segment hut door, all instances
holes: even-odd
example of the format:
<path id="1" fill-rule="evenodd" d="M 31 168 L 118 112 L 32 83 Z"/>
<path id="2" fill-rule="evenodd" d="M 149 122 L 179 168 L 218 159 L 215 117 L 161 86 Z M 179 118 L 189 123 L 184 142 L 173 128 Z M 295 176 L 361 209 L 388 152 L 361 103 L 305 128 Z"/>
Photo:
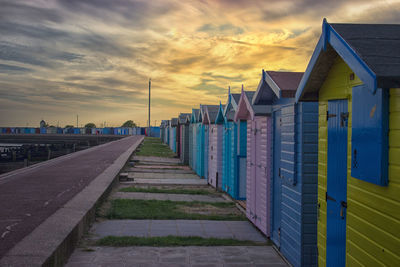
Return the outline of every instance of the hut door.
<path id="1" fill-rule="evenodd" d="M 255 138 L 254 136 L 255 143 L 254 147 L 255 153 L 255 157 L 254 164 L 255 162 L 254 171 L 255 176 L 254 178 L 256 183 L 255 187 L 256 191 L 256 200 L 255 198 L 256 204 L 256 225 L 262 230 L 265 220 L 265 211 L 262 210 L 264 206 L 262 202 L 267 200 L 265 198 L 265 193 L 266 189 L 263 181 L 265 173 L 264 172 L 264 168 L 262 160 L 263 159 L 262 152 L 264 151 L 261 146 L 261 136 L 262 138 L 261 129 L 261 119 L 255 120 L 254 125 L 254 130 Z"/>
<path id="2" fill-rule="evenodd" d="M 281 154 L 281 111 L 279 110 L 274 113 L 274 117 L 273 150 L 273 189 L 272 187 L 273 208 L 272 231 L 271 238 L 279 248 L 280 246 L 281 210 L 281 172 L 280 168 Z"/>
<path id="3" fill-rule="evenodd" d="M 347 152 L 348 132 L 347 123 L 348 113 L 347 100 L 328 101 L 328 112 L 327 116 L 328 124 L 328 156 L 327 179 L 327 190 L 326 194 L 327 210 L 327 230 L 326 259 L 327 266 L 345 266 L 346 224 L 347 190 Z"/>

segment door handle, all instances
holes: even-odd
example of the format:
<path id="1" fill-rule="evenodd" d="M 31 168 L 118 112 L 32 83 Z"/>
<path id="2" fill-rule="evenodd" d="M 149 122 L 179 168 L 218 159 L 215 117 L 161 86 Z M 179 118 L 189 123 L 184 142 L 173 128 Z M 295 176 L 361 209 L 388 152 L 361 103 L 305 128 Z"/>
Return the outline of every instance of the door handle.
<path id="1" fill-rule="evenodd" d="M 340 215 L 341 219 L 344 219 L 344 209 L 347 209 L 347 202 L 343 201 L 342 200 L 340 204 L 341 206 Z"/>

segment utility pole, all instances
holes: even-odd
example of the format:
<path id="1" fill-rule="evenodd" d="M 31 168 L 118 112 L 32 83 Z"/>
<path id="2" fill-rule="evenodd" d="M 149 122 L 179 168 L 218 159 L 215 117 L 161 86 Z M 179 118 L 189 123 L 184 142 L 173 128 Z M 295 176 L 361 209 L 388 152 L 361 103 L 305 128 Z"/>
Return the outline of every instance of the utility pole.
<path id="1" fill-rule="evenodd" d="M 149 80 L 149 99 L 148 114 L 148 136 L 150 136 L 150 132 L 151 130 L 150 131 L 151 127 L 150 129 L 151 122 L 150 117 L 151 105 L 150 107 L 151 101 L 151 77 Z"/>
<path id="2" fill-rule="evenodd" d="M 76 117 L 76 124 L 77 126 L 75 127 L 79 128 L 78 119 L 78 114 Z"/>

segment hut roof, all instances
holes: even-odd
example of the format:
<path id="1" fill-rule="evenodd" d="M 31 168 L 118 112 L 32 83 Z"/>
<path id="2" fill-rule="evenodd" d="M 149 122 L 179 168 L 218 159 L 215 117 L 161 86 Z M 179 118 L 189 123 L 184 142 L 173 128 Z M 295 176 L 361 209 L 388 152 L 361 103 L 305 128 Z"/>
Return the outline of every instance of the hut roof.
<path id="1" fill-rule="evenodd" d="M 173 127 L 178 125 L 178 118 L 172 118 L 171 121 L 171 126 Z"/>
<path id="2" fill-rule="evenodd" d="M 190 118 L 191 114 L 189 113 L 181 113 L 178 118 L 179 120 L 179 124 L 184 124 L 190 121 Z"/>
<path id="3" fill-rule="evenodd" d="M 215 123 L 216 118 L 218 114 L 220 107 L 220 105 L 208 105 L 206 106 L 207 110 L 206 109 L 208 120 L 209 120 L 208 123 Z M 222 104 L 222 108 L 224 107 Z"/>
<path id="4" fill-rule="evenodd" d="M 400 45 L 400 24 L 330 24 L 324 19 L 322 29 L 322 33 L 303 77 L 296 93 L 296 101 L 300 100 L 313 101 L 318 99 L 318 93 L 319 89 L 326 78 L 335 59 L 339 55 L 361 80 L 371 92 L 375 92 L 377 88 L 387 88 L 400 87 L 400 51 L 398 48 Z"/>
<path id="5" fill-rule="evenodd" d="M 255 94 L 252 100 L 252 104 L 263 105 L 272 104 L 275 98 L 293 98 L 295 95 L 298 86 L 303 75 L 303 72 L 288 72 L 266 71 L 262 70 L 262 76 L 258 86 Z"/>

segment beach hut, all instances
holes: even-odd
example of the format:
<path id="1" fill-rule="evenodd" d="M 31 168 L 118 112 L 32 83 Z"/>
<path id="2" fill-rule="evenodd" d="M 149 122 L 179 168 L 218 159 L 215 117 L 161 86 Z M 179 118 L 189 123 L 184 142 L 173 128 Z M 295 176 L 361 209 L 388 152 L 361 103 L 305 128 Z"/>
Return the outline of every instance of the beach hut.
<path id="1" fill-rule="evenodd" d="M 317 266 L 317 246 L 316 242 L 317 234 L 316 226 L 317 218 L 317 182 L 317 164 L 318 156 L 317 152 L 318 130 L 318 102 L 307 102 L 295 104 L 294 96 L 303 74 L 298 72 L 276 72 L 263 70 L 257 90 L 253 98 L 253 105 L 272 105 L 272 152 L 271 157 L 267 157 L 267 169 L 271 176 L 271 196 L 267 196 L 267 201 L 271 200 L 271 239 L 290 263 L 294 266 Z"/>
<path id="2" fill-rule="evenodd" d="M 206 114 L 206 111 L 209 105 L 200 105 L 199 118 L 198 116 L 197 139 L 197 164 L 196 173 L 202 178 L 208 179 L 208 153 L 209 133 L 209 126 L 207 122 L 204 123 L 204 119 Z"/>
<path id="3" fill-rule="evenodd" d="M 179 117 L 179 121 L 180 139 L 180 143 L 179 152 L 180 158 L 183 164 L 188 164 L 189 162 L 189 134 L 190 122 L 191 114 L 189 113 L 181 113 Z"/>
<path id="4" fill-rule="evenodd" d="M 209 127 L 209 135 L 208 158 L 208 183 L 214 187 L 221 189 L 222 187 L 222 162 L 223 122 L 223 112 L 224 106 L 220 104 L 221 105 L 211 106 L 207 106 L 205 118 L 203 123 L 208 123 Z"/>
<path id="5" fill-rule="evenodd" d="M 296 101 L 319 101 L 318 166 L 318 266 L 400 266 L 400 160 L 400 49 L 400 25 L 376 24 L 330 24 L 324 20 L 321 35 L 296 94 Z"/>
<path id="6" fill-rule="evenodd" d="M 229 88 L 227 101 L 223 113 L 224 124 L 223 139 L 222 168 L 222 190 L 228 193 L 232 198 L 240 200 L 246 200 L 246 158 L 243 154 L 245 151 L 242 152 L 242 156 L 238 156 L 238 129 L 237 124 L 234 120 L 234 116 L 236 112 L 241 94 L 231 94 L 230 89 Z"/>
<path id="7" fill-rule="evenodd" d="M 189 165 L 195 172 L 196 168 L 197 148 L 197 121 L 198 117 L 199 109 L 192 109 L 191 119 L 189 127 Z"/>
<path id="8" fill-rule="evenodd" d="M 177 137 L 176 133 L 178 124 L 178 118 L 172 118 L 170 122 L 169 135 L 169 146 L 171 150 L 175 153 L 176 153 L 177 142 L 176 137 Z"/>
<path id="9" fill-rule="evenodd" d="M 235 114 L 235 119 L 239 124 L 239 128 L 238 147 L 239 151 L 247 151 L 245 155 L 247 159 L 246 182 L 246 214 L 249 220 L 266 235 L 270 237 L 270 200 L 266 197 L 270 196 L 270 172 L 269 174 L 267 163 L 271 156 L 271 137 L 272 125 L 270 115 L 269 117 L 271 107 L 266 105 L 254 105 L 252 101 L 255 91 L 244 91 L 242 87 L 241 95 L 237 110 Z"/>

